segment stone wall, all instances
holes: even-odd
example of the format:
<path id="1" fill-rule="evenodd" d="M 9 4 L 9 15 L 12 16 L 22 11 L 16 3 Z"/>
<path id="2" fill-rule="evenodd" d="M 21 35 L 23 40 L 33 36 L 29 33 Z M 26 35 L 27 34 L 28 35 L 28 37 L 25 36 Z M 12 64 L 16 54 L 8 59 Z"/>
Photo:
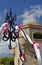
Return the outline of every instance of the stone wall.
<path id="1" fill-rule="evenodd" d="M 29 42 L 26 41 L 23 37 L 20 31 L 19 33 L 19 38 L 22 48 L 22 52 L 24 49 L 24 52 L 26 56 L 26 65 L 38 65 L 38 63 L 36 57 L 35 51 L 33 47 L 33 46 L 30 45 Z M 41 52 L 42 54 L 42 40 L 38 39 L 40 40 L 37 39 L 35 39 L 34 40 L 33 35 L 34 32 L 38 32 L 42 33 L 42 26 L 41 28 L 39 27 L 34 27 L 36 26 L 32 27 L 30 26 L 25 28 L 24 27 L 25 32 L 29 35 L 31 39 L 36 41 L 40 44 Z M 14 63 L 16 65 L 22 65 L 22 61 L 20 60 L 19 53 L 19 49 L 17 44 L 17 48 L 16 46 L 15 50 Z"/>

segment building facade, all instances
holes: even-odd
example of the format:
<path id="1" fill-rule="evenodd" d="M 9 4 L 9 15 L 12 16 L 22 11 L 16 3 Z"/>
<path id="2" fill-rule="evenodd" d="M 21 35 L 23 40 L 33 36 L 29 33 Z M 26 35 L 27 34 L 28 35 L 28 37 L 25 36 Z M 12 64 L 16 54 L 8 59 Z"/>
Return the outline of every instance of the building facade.
<path id="1" fill-rule="evenodd" d="M 42 53 L 42 26 L 36 22 L 31 22 L 23 24 L 23 28 L 25 31 L 29 36 L 32 40 L 34 40 L 40 44 L 41 55 Z M 29 42 L 26 41 L 23 37 L 20 31 L 19 33 L 19 40 L 21 44 L 22 48 L 22 51 L 25 53 L 26 57 L 26 65 L 38 65 L 37 59 L 36 56 L 35 51 L 33 47 L 33 46 L 30 45 Z M 12 53 L 14 58 L 14 65 L 22 65 L 22 62 L 19 55 L 20 54 L 18 44 L 17 45 L 15 49 L 12 49 Z"/>

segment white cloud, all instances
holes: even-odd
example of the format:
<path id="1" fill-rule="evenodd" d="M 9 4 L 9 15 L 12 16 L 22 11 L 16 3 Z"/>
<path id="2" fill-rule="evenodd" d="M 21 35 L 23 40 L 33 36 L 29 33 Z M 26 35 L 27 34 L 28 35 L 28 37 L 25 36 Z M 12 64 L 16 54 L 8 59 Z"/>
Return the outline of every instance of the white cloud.
<path id="1" fill-rule="evenodd" d="M 4 54 L 3 53 L 5 54 L 10 53 L 11 55 L 11 52 L 8 47 L 9 43 L 9 40 L 5 42 L 5 41 L 2 40 L 0 43 L 0 54 Z M 16 43 L 14 42 L 12 42 L 12 47 L 13 49 L 16 45 Z"/>
<path id="2" fill-rule="evenodd" d="M 0 12 L 0 27 L 4 21 L 5 19 L 5 17 L 7 13 L 7 9 L 5 9 L 3 10 L 3 14 L 2 14 L 2 12 Z M 3 14 L 5 14 L 3 15 Z M 4 16 L 4 17 L 3 17 Z M 1 23 L 2 22 L 2 23 Z"/>
<path id="3" fill-rule="evenodd" d="M 5 17 L 7 13 L 7 9 L 4 9 L 4 13 L 3 11 L 4 15 L 4 16 L 2 20 L 4 22 L 5 21 Z"/>
<path id="4" fill-rule="evenodd" d="M 38 21 L 36 20 L 40 18 L 41 15 L 42 17 L 42 9 L 41 5 L 35 5 L 37 6 L 32 6 L 31 5 L 30 10 L 24 10 L 24 13 L 19 17 L 23 18 L 22 23 L 23 23 L 31 21 Z"/>
<path id="5" fill-rule="evenodd" d="M 4 9 L 4 13 L 6 16 L 7 10 L 7 9 Z"/>
<path id="6" fill-rule="evenodd" d="M 2 19 L 2 17 L 0 13 L 0 22 Z"/>
<path id="7" fill-rule="evenodd" d="M 10 51 L 8 48 L 8 42 L 6 42 L 2 41 L 1 43 L 0 41 L 0 54 L 7 53 L 11 52 Z"/>

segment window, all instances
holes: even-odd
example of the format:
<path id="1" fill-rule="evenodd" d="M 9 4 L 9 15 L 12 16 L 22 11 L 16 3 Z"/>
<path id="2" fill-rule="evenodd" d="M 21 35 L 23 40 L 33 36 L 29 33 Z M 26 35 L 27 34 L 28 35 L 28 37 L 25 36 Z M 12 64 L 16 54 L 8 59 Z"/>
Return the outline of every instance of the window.
<path id="1" fill-rule="evenodd" d="M 34 39 L 42 39 L 42 34 L 40 33 L 34 33 L 33 36 Z"/>

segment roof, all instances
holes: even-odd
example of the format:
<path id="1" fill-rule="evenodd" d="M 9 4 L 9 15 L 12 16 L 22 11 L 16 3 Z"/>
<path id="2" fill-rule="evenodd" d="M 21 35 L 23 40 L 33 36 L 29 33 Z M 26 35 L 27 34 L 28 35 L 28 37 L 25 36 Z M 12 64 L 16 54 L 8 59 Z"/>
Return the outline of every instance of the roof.
<path id="1" fill-rule="evenodd" d="M 40 27 L 40 24 L 36 22 L 32 21 L 31 21 L 27 23 L 22 24 L 25 25 L 31 25 L 38 26 L 39 25 Z"/>

